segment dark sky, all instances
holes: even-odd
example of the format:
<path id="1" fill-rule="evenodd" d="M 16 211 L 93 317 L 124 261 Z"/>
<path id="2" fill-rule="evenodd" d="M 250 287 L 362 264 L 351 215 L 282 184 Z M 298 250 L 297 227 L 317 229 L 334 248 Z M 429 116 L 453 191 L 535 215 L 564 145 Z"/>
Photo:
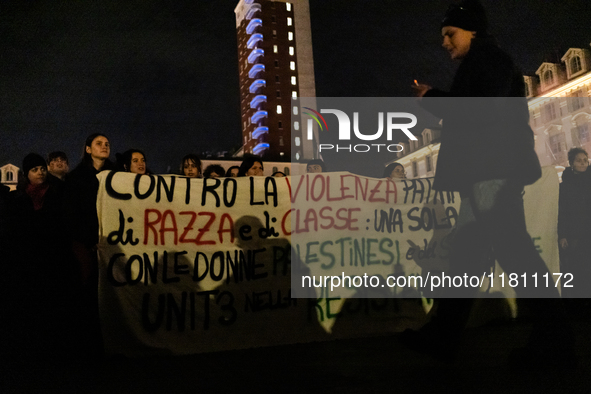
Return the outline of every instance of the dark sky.
<path id="1" fill-rule="evenodd" d="M 234 10 L 237 0 L 183 0 L 165 1 L 145 0 L 64 2 L 5 0 L 0 3 L 0 166 L 10 162 L 20 166 L 23 156 L 32 151 L 45 155 L 51 150 L 64 150 L 70 156 L 71 168 L 79 161 L 85 137 L 94 132 L 104 132 L 112 141 L 112 154 L 134 147 L 145 150 L 152 171 L 164 173 L 169 165 L 175 169 L 181 157 L 187 153 L 208 150 L 234 150 L 240 143 L 240 128 L 235 23 Z M 317 95 L 327 97 L 370 97 L 407 96 L 413 79 L 445 88 L 450 83 L 455 67 L 440 46 L 439 23 L 450 1 L 430 0 L 310 0 Z M 515 57 L 525 73 L 532 75 L 548 56 L 562 56 L 568 47 L 588 47 L 591 38 L 585 1 L 483 0 L 494 33 L 502 47 Z"/>

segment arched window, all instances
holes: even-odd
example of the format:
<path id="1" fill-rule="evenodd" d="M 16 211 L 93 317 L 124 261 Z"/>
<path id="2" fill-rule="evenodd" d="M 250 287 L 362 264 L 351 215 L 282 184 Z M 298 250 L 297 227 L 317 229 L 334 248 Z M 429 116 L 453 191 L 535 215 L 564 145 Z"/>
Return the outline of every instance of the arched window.
<path id="1" fill-rule="evenodd" d="M 550 85 L 553 84 L 553 74 L 552 70 L 547 70 L 544 74 L 544 82 L 546 85 Z"/>
<path id="2" fill-rule="evenodd" d="M 6 174 L 6 179 L 8 182 L 12 182 L 14 180 L 14 176 L 13 172 L 9 171 L 7 171 Z"/>
<path id="3" fill-rule="evenodd" d="M 575 56 L 571 59 L 570 63 L 571 67 L 571 74 L 573 74 L 579 72 L 582 68 L 581 64 L 581 60 L 579 56 Z"/>

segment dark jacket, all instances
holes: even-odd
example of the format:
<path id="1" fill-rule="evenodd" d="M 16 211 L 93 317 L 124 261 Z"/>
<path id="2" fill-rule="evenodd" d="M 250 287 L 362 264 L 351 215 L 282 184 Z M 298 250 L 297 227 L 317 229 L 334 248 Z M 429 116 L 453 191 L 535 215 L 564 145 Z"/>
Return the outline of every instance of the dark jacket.
<path id="1" fill-rule="evenodd" d="M 96 202 L 99 185 L 97 176 L 98 172 L 94 167 L 81 163 L 74 170 L 67 174 L 66 178 L 65 187 L 64 206 L 65 216 L 70 238 L 81 243 L 88 248 L 93 248 L 98 242 L 98 220 L 96 206 Z"/>
<path id="2" fill-rule="evenodd" d="M 63 188 L 60 181 L 53 181 L 48 177 L 48 187 L 43 197 L 43 204 L 40 209 L 35 210 L 32 198 L 26 193 L 26 183 L 11 193 L 10 210 L 10 223 L 12 232 L 11 236 L 13 242 L 11 246 L 15 253 L 19 264 L 26 264 L 41 270 L 46 274 L 49 272 L 54 273 L 60 271 L 57 265 L 63 265 L 67 254 L 67 237 L 64 231 L 63 214 L 62 208 Z"/>
<path id="3" fill-rule="evenodd" d="M 566 238 L 570 242 L 579 239 L 589 239 L 591 235 L 591 169 L 576 175 L 570 167 L 564 170 L 562 177 L 562 182 L 560 186 L 559 203 L 558 230 L 558 239 Z"/>
<path id="4" fill-rule="evenodd" d="M 524 184 L 531 184 L 541 176 L 541 169 L 534 148 L 533 132 L 528 123 L 529 117 L 527 102 L 524 97 L 524 78 L 509 56 L 489 40 L 474 39 L 469 52 L 458 68 L 449 93 L 434 89 L 427 92 L 421 103 L 424 108 L 443 119 L 440 148 L 434 187 L 440 190 L 460 190 L 476 182 L 494 179 L 516 179 Z"/>

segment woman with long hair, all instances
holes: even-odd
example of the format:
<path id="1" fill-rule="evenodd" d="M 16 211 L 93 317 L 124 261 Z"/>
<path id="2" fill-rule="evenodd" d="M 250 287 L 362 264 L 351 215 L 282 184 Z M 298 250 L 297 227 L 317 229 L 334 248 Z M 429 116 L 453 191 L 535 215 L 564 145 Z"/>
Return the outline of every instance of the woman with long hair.
<path id="1" fill-rule="evenodd" d="M 144 175 L 148 172 L 146 164 L 146 157 L 143 151 L 136 149 L 130 149 L 121 154 L 117 154 L 117 159 L 119 170 L 121 171 Z"/>
<path id="2" fill-rule="evenodd" d="M 263 163 L 262 159 L 258 156 L 249 156 L 244 158 L 239 168 L 238 177 L 249 176 L 264 176 L 264 170 Z"/>
<path id="3" fill-rule="evenodd" d="M 180 170 L 180 174 L 187 177 L 192 178 L 200 178 L 202 170 L 202 165 L 201 161 L 197 155 L 193 154 L 185 155 L 181 161 Z"/>

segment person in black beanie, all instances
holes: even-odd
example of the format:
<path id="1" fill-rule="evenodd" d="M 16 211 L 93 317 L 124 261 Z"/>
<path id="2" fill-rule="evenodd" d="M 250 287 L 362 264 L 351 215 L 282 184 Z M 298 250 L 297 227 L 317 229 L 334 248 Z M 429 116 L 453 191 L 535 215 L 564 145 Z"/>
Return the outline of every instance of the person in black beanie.
<path id="1" fill-rule="evenodd" d="M 449 7 L 441 24 L 444 47 L 453 59 L 461 62 L 448 92 L 422 84 L 413 87 L 422 107 L 442 119 L 441 145 L 433 188 L 442 191 L 460 191 L 461 205 L 449 261 L 449 276 L 480 276 L 490 270 L 489 255 L 493 255 L 507 275 L 548 275 L 549 271 L 536 249 L 526 228 L 522 196 L 525 185 L 531 184 L 541 177 L 541 169 L 534 147 L 533 132 L 528 123 L 529 115 L 523 78 L 510 56 L 500 49 L 489 34 L 486 14 L 481 4 L 475 0 L 467 0 Z M 519 299 L 532 298 L 526 302 L 534 315 L 534 325 L 530 341 L 525 349 L 513 351 L 512 360 L 517 365 L 530 361 L 551 363 L 555 359 L 568 360 L 561 367 L 568 366 L 573 357 L 573 336 L 560 303 L 558 292 L 554 286 L 542 287 L 522 286 L 514 287 Z M 463 330 L 469 317 L 475 293 L 471 288 L 446 288 L 440 296 L 438 310 L 431 322 L 418 332 L 410 331 L 404 337 L 410 346 L 447 359 L 453 358 L 457 352 Z"/>
<path id="2" fill-rule="evenodd" d="M 12 345 L 18 347 L 18 356 L 27 363 L 56 358 L 67 340 L 66 333 L 69 328 L 66 324 L 72 275 L 72 268 L 67 240 L 63 232 L 64 227 L 62 206 L 63 188 L 62 182 L 49 175 L 45 159 L 38 154 L 30 153 L 23 159 L 22 170 L 17 189 L 10 194 L 8 217 L 10 229 L 10 249 L 4 275 L 9 278 L 8 285 L 11 289 L 3 299 L 6 305 L 16 305 L 13 313 L 15 317 L 12 322 L 15 341 Z M 27 283 L 26 290 L 22 290 L 22 283 Z"/>

